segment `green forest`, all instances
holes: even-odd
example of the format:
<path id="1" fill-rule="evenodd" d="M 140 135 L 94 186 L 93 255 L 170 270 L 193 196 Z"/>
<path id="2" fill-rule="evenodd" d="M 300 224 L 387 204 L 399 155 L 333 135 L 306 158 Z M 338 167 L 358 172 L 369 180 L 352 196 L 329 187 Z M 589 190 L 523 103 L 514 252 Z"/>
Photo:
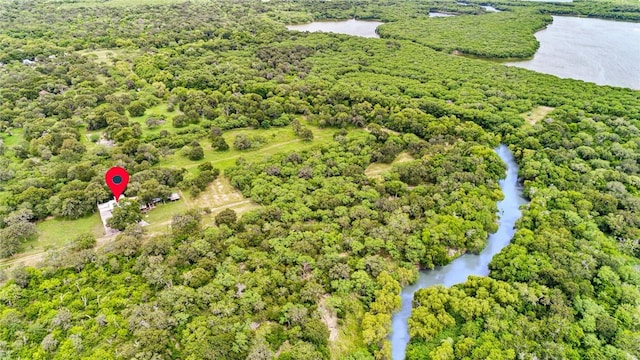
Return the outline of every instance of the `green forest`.
<path id="1" fill-rule="evenodd" d="M 499 183 L 507 169 L 493 149 L 505 143 L 515 156 L 527 200 L 511 243 L 491 260 L 489 277 L 475 277 L 452 287 L 433 286 L 415 293 L 406 359 L 634 359 L 640 357 L 640 91 L 573 80 L 502 65 L 492 58 L 530 58 L 540 46 L 533 34 L 551 23 L 555 14 L 640 22 L 640 5 L 625 0 L 554 3 L 503 0 L 491 2 L 501 13 L 487 13 L 485 1 L 423 0 L 242 1 L 118 0 L 0 0 L 0 359 L 351 359 L 391 359 L 391 316 L 401 307 L 400 289 L 416 280 L 419 270 L 443 266 L 464 253 L 479 253 L 498 225 L 497 202 L 504 198 Z M 319 20 L 352 18 L 382 21 L 377 38 L 290 31 L 284 25 Z M 125 195 L 108 224 L 120 233 L 105 237 L 95 206 L 112 198 L 103 176 L 111 166 L 123 166 L 131 176 Z M 180 192 L 182 199 L 142 214 L 139 206 Z M 427 18 L 434 11 L 457 15 L 449 18 Z M 526 117 L 546 108 L 539 121 Z"/>

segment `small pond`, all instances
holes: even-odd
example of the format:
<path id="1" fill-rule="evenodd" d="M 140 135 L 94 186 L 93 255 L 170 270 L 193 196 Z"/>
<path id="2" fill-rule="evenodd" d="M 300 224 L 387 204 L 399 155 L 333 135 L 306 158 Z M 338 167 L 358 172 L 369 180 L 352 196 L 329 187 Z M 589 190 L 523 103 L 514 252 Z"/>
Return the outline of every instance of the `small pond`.
<path id="1" fill-rule="evenodd" d="M 358 20 L 354 19 L 342 21 L 319 21 L 306 24 L 292 25 L 286 26 L 290 30 L 316 32 L 330 32 L 357 36 L 369 38 L 379 38 L 378 34 L 375 31 L 378 26 L 383 24 L 383 22 Z"/>

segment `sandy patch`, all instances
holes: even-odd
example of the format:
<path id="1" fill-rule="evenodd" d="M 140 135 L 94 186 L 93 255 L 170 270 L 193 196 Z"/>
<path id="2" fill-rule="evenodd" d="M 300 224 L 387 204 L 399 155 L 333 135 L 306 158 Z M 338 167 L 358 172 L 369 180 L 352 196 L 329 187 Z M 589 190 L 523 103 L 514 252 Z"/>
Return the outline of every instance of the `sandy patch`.
<path id="1" fill-rule="evenodd" d="M 415 160 L 409 153 L 403 152 L 397 156 L 391 164 L 379 163 L 373 163 L 369 165 L 365 171 L 365 175 L 370 178 L 380 178 L 386 173 L 390 171 L 393 165 L 393 164 L 405 162 Z"/>
<path id="2" fill-rule="evenodd" d="M 555 109 L 554 107 L 542 106 L 538 106 L 533 108 L 530 112 L 522 114 L 521 115 L 525 120 L 529 124 L 533 125 L 539 121 L 544 119 L 547 115 L 549 113 Z"/>
<path id="3" fill-rule="evenodd" d="M 318 310 L 321 316 L 321 319 L 326 326 L 329 331 L 329 341 L 333 342 L 337 340 L 338 336 L 338 320 L 337 315 L 326 306 L 326 300 L 330 295 L 324 295 L 320 300 L 318 304 Z"/>
<path id="4" fill-rule="evenodd" d="M 220 176 L 209 185 L 195 200 L 195 206 L 205 208 L 212 208 L 210 209 L 221 207 L 229 204 L 241 202 L 246 200 L 240 192 L 234 189 L 227 178 Z"/>
<path id="5" fill-rule="evenodd" d="M 194 205 L 195 207 L 208 209 L 213 216 L 225 209 L 232 209 L 239 215 L 250 210 L 257 208 L 259 205 L 250 200 L 245 198 L 241 193 L 232 186 L 227 178 L 220 176 L 209 185 L 206 190 L 201 193 L 194 201 Z"/>

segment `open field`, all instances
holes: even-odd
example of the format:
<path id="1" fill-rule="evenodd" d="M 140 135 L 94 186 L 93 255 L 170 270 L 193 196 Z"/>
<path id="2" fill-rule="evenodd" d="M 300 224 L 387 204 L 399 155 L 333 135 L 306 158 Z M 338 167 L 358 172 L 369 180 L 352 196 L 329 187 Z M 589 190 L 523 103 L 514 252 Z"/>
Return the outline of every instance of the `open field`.
<path id="1" fill-rule="evenodd" d="M 556 108 L 545 106 L 538 106 L 534 108 L 529 112 L 520 115 L 525 119 L 525 121 L 528 123 L 532 125 L 545 118 L 547 114 L 554 110 Z"/>
<path id="2" fill-rule="evenodd" d="M 194 202 L 195 206 L 204 208 L 211 207 L 213 203 L 214 205 L 219 206 L 240 202 L 245 200 L 243 196 L 240 192 L 233 188 L 228 179 L 220 177 L 210 184 L 207 188 Z"/>
<path id="3" fill-rule="evenodd" d="M 117 57 L 122 58 L 134 53 L 133 51 L 125 49 L 99 49 L 95 50 L 81 50 L 76 53 L 87 56 L 94 59 L 98 63 L 108 64 L 113 65 L 113 58 Z"/>
<path id="4" fill-rule="evenodd" d="M 245 198 L 240 192 L 233 188 L 228 179 L 224 177 L 219 177 L 202 192 L 194 201 L 193 206 L 197 208 L 206 208 L 211 212 L 203 218 L 203 223 L 210 225 L 214 225 L 215 221 L 215 216 L 222 211 L 226 209 L 232 209 L 239 215 L 258 207 L 259 205 L 250 200 Z"/>
<path id="5" fill-rule="evenodd" d="M 96 237 L 100 237 L 104 235 L 104 228 L 97 212 L 86 217 L 75 220 L 69 220 L 57 218 L 47 219 L 36 224 L 39 236 L 37 240 L 32 243 L 26 243 L 27 246 L 32 245 L 45 248 L 54 246 L 61 245 L 71 240 L 77 235 L 83 233 L 93 233 Z"/>
<path id="6" fill-rule="evenodd" d="M 189 209 L 188 202 L 183 195 L 180 200 L 173 202 L 160 203 L 146 214 L 143 215 L 143 220 L 150 224 L 146 228 L 149 233 L 157 232 L 159 231 L 163 232 L 168 229 L 173 215 L 183 213 Z"/>
<path id="7" fill-rule="evenodd" d="M 392 163 L 388 164 L 382 163 L 378 163 L 380 162 L 370 164 L 365 171 L 365 175 L 370 178 L 382 178 L 384 174 L 390 171 L 393 165 L 393 164 L 405 162 L 415 160 L 409 153 L 403 152 L 396 157 Z"/>
<path id="8" fill-rule="evenodd" d="M 175 108 L 175 110 L 171 112 L 168 111 L 168 104 L 164 103 L 161 103 L 146 110 L 144 116 L 134 117 L 129 116 L 129 120 L 132 122 L 139 123 L 144 130 L 144 134 L 151 134 L 155 135 L 159 134 L 162 130 L 173 131 L 175 130 L 172 125 L 172 119 L 177 115 L 183 114 L 179 109 Z M 151 129 L 147 126 L 145 121 L 151 117 L 163 117 L 166 119 L 165 123 Z"/>
<path id="9" fill-rule="evenodd" d="M 3 142 L 6 147 L 10 147 L 16 145 L 25 138 L 22 136 L 22 132 L 17 130 L 15 130 L 10 134 L 2 134 L 2 136 Z"/>
<path id="10" fill-rule="evenodd" d="M 22 262 L 30 264 L 40 261 L 47 250 L 66 246 L 74 237 L 82 233 L 91 233 L 98 238 L 104 236 L 104 229 L 98 213 L 95 213 L 88 216 L 75 220 L 70 220 L 55 218 L 44 220 L 35 224 L 38 232 L 38 238 L 34 240 L 27 242 L 22 245 L 22 252 L 9 258 L 4 259 L 0 259 L 0 267 Z"/>
<path id="11" fill-rule="evenodd" d="M 333 139 L 333 135 L 337 132 L 335 129 L 327 129 L 309 126 L 314 135 L 314 139 L 309 142 L 305 142 L 294 134 L 292 128 L 250 129 L 241 129 L 228 131 L 223 134 L 223 137 L 230 147 L 228 151 L 221 151 L 213 150 L 210 143 L 205 140 L 200 142 L 205 152 L 205 156 L 204 160 L 198 161 L 190 161 L 177 152 L 173 155 L 160 161 L 159 166 L 166 167 L 183 167 L 189 169 L 193 169 L 200 163 L 204 161 L 210 161 L 213 166 L 222 170 L 233 166 L 238 158 L 242 157 L 250 161 L 263 159 L 279 152 L 300 151 L 308 149 L 318 145 L 329 143 Z M 253 136 L 258 135 L 265 137 L 269 143 L 259 148 L 246 150 L 237 150 L 233 149 L 233 142 L 236 136 L 241 134 Z"/>

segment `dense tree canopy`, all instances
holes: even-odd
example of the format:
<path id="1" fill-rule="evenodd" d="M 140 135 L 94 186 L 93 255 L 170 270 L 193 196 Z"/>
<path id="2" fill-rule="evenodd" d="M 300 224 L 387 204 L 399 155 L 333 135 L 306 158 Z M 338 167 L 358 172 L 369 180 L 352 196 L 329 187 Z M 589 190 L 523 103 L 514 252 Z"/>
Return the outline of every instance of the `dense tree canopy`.
<path id="1" fill-rule="evenodd" d="M 519 11 L 515 12 L 506 11 L 480 16 L 457 16 L 451 19 L 447 18 L 435 18 L 413 19 L 386 24 L 378 28 L 377 32 L 384 38 L 413 40 L 437 50 L 495 58 L 507 58 L 532 57 L 539 45 L 533 34 L 544 27 L 552 21 L 551 16 L 532 12 Z"/>
<path id="2" fill-rule="evenodd" d="M 206 223 L 199 209 L 174 215 L 165 232 L 148 234 L 138 226 L 140 205 L 133 202 L 113 212 L 122 234 L 98 250 L 91 248 L 95 240 L 85 234 L 68 234 L 73 246 L 52 251 L 41 268 L 17 267 L 0 289 L 0 357 L 34 359 L 115 358 L 260 359 L 388 358 L 390 316 L 399 307 L 399 288 L 415 280 L 418 269 L 444 265 L 463 252 L 479 252 L 496 226 L 496 202 L 503 196 L 497 183 L 506 169 L 492 149 L 503 141 L 516 155 L 529 204 L 524 210 L 512 243 L 493 259 L 490 278 L 474 278 L 454 288 L 431 288 L 416 293 L 407 358 L 630 358 L 640 356 L 638 318 L 640 237 L 640 92 L 591 84 L 448 54 L 453 48 L 480 55 L 509 56 L 516 48 L 528 57 L 536 44 L 504 45 L 512 39 L 531 39 L 532 32 L 548 23 L 548 14 L 568 14 L 639 20 L 640 6 L 578 1 L 570 4 L 495 2 L 504 13 L 488 15 L 474 2 L 467 6 L 452 1 L 202 2 L 129 6 L 83 2 L 3 2 L 0 24 L 0 257 L 20 252 L 23 242 L 37 235 L 34 222 L 51 216 L 77 219 L 96 210 L 96 204 L 111 198 L 102 177 L 110 166 L 123 166 L 132 174 L 126 195 L 146 203 L 180 188 L 196 196 L 221 175 L 259 207 L 240 215 L 231 210 L 216 213 L 215 223 Z M 286 31 L 285 22 L 355 17 L 399 22 L 381 27 L 382 39 L 363 39 L 342 35 Z M 242 157 L 251 149 L 268 150 L 273 139 L 245 134 L 230 138 L 229 130 L 241 128 L 292 130 L 299 143 L 256 161 Z M 461 35 L 471 22 L 496 31 L 496 37 L 482 45 Z M 243 150 L 223 173 L 211 163 L 211 154 Z M 535 124 L 526 123 L 521 115 L 539 106 L 555 108 Z M 459 14 L 452 27 L 423 16 L 435 10 Z M 371 164 L 391 167 L 377 178 L 366 174 Z M 414 24 L 438 32 L 428 39 L 419 31 L 403 31 Z M 318 128 L 332 129 L 321 143 L 313 134 Z M 458 35 L 442 40 L 443 27 Z M 177 158 L 190 165 L 170 166 Z"/>

